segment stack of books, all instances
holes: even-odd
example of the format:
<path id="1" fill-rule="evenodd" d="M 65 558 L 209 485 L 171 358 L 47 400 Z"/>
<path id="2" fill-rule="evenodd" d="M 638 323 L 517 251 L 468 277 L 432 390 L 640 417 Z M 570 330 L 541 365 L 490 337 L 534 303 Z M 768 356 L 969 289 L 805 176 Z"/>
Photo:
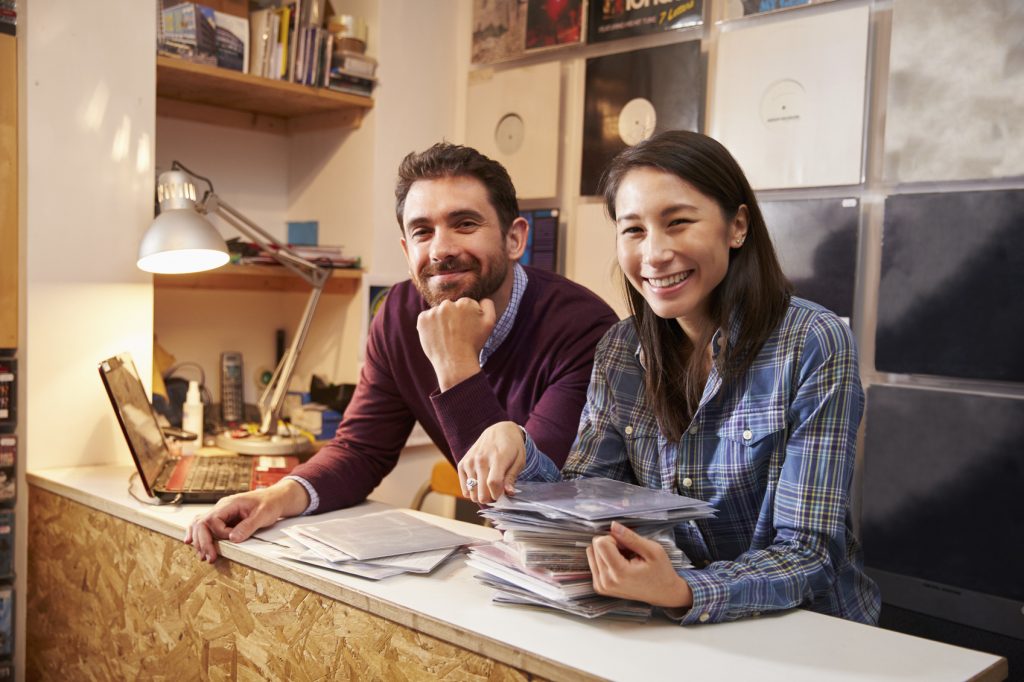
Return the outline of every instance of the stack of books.
<path id="1" fill-rule="evenodd" d="M 652 614 L 650 605 L 599 595 L 594 591 L 586 551 L 595 536 L 607 534 L 613 520 L 662 545 L 676 570 L 693 566 L 675 543 L 674 526 L 689 520 L 712 517 L 716 511 L 706 502 L 663 491 L 645 488 L 614 480 L 592 478 L 554 483 L 520 482 L 515 497 L 503 497 L 480 513 L 504 534 L 501 541 L 471 548 L 467 563 L 481 572 L 475 578 L 496 590 L 494 603 L 548 607 L 587 618 L 602 616 L 644 620 Z"/>
<path id="2" fill-rule="evenodd" d="M 289 244 L 287 248 L 297 255 L 320 266 L 336 269 L 358 269 L 361 265 L 361 257 L 344 256 L 342 246 L 320 245 L 295 245 Z M 234 263 L 244 265 L 281 265 L 270 253 L 262 250 L 255 244 L 242 241 L 236 238 L 228 241 L 229 250 Z"/>
<path id="3" fill-rule="evenodd" d="M 474 539 L 454 533 L 423 520 L 413 513 L 400 510 L 391 510 L 351 517 L 327 519 L 282 527 L 286 542 L 257 535 L 258 540 L 270 541 L 282 547 L 278 553 L 281 558 L 374 580 L 381 579 L 404 573 L 429 573 L 463 546 L 473 543 Z"/>
<path id="4" fill-rule="evenodd" d="M 327 85 L 330 89 L 342 92 L 367 96 L 371 96 L 377 83 L 375 75 L 377 65 L 376 60 L 365 55 L 349 51 L 335 50 L 333 54 L 332 64 Z"/>

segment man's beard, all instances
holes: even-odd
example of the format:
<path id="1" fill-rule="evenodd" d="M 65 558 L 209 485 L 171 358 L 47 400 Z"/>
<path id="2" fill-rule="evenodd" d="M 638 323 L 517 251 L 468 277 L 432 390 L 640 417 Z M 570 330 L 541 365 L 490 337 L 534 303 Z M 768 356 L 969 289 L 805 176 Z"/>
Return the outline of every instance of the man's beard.
<path id="1" fill-rule="evenodd" d="M 490 297 L 500 288 L 506 277 L 509 265 L 507 259 L 497 258 L 490 262 L 489 272 L 485 275 L 479 260 L 470 256 L 460 257 L 429 264 L 420 270 L 412 279 L 415 286 L 430 306 L 434 307 L 446 300 L 453 301 L 467 297 L 478 301 Z M 469 281 L 456 281 L 445 284 L 430 284 L 431 276 L 452 272 L 463 272 Z"/>

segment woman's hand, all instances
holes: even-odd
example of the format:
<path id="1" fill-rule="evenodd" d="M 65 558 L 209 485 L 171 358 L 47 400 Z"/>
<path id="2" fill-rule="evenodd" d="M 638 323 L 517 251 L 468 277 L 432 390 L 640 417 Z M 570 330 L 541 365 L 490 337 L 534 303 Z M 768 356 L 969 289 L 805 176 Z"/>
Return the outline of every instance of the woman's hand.
<path id="1" fill-rule="evenodd" d="M 618 522 L 612 522 L 611 535 L 596 537 L 587 549 L 587 556 L 593 576 L 594 588 L 599 594 L 644 602 L 656 606 L 670 608 L 689 608 L 693 602 L 693 596 L 689 586 L 675 571 L 668 556 L 659 543 L 642 537 Z"/>
<path id="2" fill-rule="evenodd" d="M 514 484 L 516 479 L 525 466 L 525 438 L 519 426 L 512 421 L 496 423 L 484 430 L 478 439 L 458 464 L 458 472 L 463 495 L 478 503 L 489 503 L 495 501 L 503 494 L 513 495 L 515 491 Z M 477 482 L 473 485 L 468 485 L 471 480 Z"/>

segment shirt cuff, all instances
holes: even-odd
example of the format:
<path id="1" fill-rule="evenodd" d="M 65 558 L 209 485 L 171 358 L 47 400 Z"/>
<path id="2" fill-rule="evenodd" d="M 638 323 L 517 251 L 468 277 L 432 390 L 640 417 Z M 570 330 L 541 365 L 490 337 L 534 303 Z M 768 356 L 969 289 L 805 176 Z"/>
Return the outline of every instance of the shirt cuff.
<path id="1" fill-rule="evenodd" d="M 675 614 L 665 609 L 666 616 L 680 624 L 711 623 L 728 620 L 729 589 L 725 582 L 713 573 L 705 570 L 685 569 L 677 573 L 689 584 L 693 597 L 693 602 L 691 608 L 683 614 L 677 615 L 679 610 L 674 610 Z"/>
<path id="2" fill-rule="evenodd" d="M 314 513 L 319 506 L 319 497 L 317 493 L 310 482 L 301 477 L 293 475 L 286 475 L 282 480 L 292 480 L 297 482 L 303 486 L 309 495 L 310 503 L 301 514 L 302 517 Z"/>
<path id="3" fill-rule="evenodd" d="M 537 448 L 536 444 L 524 427 L 520 426 L 523 432 L 525 440 L 525 465 L 516 480 L 539 480 L 553 482 L 561 480 L 561 475 L 560 471 L 553 461 Z"/>

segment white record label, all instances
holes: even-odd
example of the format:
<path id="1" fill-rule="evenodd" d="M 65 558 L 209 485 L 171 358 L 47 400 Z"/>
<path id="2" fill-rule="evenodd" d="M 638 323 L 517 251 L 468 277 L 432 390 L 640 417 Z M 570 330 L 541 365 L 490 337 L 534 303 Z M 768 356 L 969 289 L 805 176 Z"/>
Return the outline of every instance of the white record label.
<path id="1" fill-rule="evenodd" d="M 760 110 L 762 121 L 766 126 L 773 126 L 799 123 L 805 112 L 805 89 L 798 81 L 790 79 L 783 79 L 774 83 L 767 88 L 762 98 Z"/>
<path id="2" fill-rule="evenodd" d="M 495 142 L 498 148 L 503 154 L 510 155 L 515 153 L 522 147 L 525 131 L 525 126 L 522 118 L 518 114 L 510 113 L 502 117 L 499 121 L 495 129 Z"/>
<path id="3" fill-rule="evenodd" d="M 638 97 L 627 102 L 621 109 L 618 120 L 618 128 L 619 136 L 625 144 L 632 146 L 646 139 L 652 135 L 655 129 L 657 117 L 653 104 L 646 98 Z"/>

